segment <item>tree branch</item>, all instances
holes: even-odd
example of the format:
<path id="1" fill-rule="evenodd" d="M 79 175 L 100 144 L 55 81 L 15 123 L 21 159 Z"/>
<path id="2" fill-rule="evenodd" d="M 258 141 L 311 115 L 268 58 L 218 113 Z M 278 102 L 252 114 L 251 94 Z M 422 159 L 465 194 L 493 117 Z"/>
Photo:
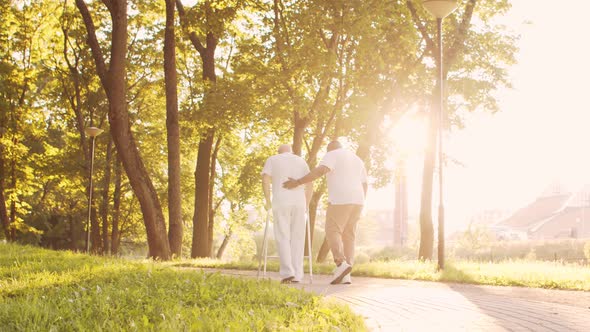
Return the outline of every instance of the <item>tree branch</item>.
<path id="1" fill-rule="evenodd" d="M 410 0 L 406 0 L 407 6 L 410 11 L 412 17 L 418 29 L 426 43 L 427 49 L 430 53 L 434 54 L 436 47 L 433 41 L 430 37 L 427 31 L 425 26 L 421 21 L 417 13 L 417 11 L 412 1 Z"/>
<path id="2" fill-rule="evenodd" d="M 88 39 L 87 41 L 91 49 L 93 57 L 95 61 L 97 72 L 101 81 L 106 90 L 110 85 L 108 83 L 107 76 L 108 74 L 104 60 L 104 58 L 97 39 L 96 34 L 96 29 L 91 16 L 88 10 L 88 8 L 84 0 L 76 0 L 76 4 L 81 14 L 88 33 Z"/>
<path id="3" fill-rule="evenodd" d="M 176 5 L 180 20 L 182 28 L 194 47 L 198 51 L 201 56 L 204 56 L 205 48 L 194 31 L 189 31 L 189 28 L 184 7 L 181 0 L 176 0 Z"/>
<path id="4" fill-rule="evenodd" d="M 444 57 L 446 71 L 448 72 L 449 64 L 453 63 L 457 56 L 460 49 L 463 49 L 462 45 L 464 44 L 467 34 L 473 15 L 475 7 L 477 0 L 469 0 L 465 8 L 465 11 L 462 17 L 461 23 L 459 25 L 455 34 L 455 37 L 451 47 L 448 51 L 446 57 Z"/>

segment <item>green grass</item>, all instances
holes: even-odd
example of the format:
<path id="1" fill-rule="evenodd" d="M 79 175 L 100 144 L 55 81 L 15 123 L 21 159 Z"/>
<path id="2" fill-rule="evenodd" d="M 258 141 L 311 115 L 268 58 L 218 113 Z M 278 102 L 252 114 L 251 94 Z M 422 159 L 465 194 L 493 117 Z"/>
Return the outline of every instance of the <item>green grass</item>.
<path id="1" fill-rule="evenodd" d="M 437 271 L 436 262 L 426 262 L 402 260 L 390 260 L 388 261 L 377 261 L 354 265 L 352 276 L 360 276 L 416 280 L 450 282 L 504 286 L 517 286 L 541 288 L 590 291 L 590 266 L 564 263 L 520 260 L 509 260 L 493 263 L 469 261 L 448 261 L 444 271 Z M 258 268 L 256 262 L 234 262 L 230 263 L 207 259 L 202 260 L 188 260 L 170 264 L 180 266 L 205 267 L 232 269 L 243 269 L 254 270 Z M 314 273 L 328 274 L 332 272 L 334 265 L 326 263 L 314 264 Z M 272 261 L 267 264 L 267 270 L 278 271 L 278 262 Z"/>
<path id="2" fill-rule="evenodd" d="M 90 256 L 68 252 L 59 252 L 9 244 L 0 244 L 0 330 L 15 331 L 251 331 L 302 330 L 365 330 L 362 320 L 347 308 L 302 291 L 280 285 L 276 282 L 248 280 L 189 270 L 178 270 L 161 263 L 145 262 L 134 262 Z"/>

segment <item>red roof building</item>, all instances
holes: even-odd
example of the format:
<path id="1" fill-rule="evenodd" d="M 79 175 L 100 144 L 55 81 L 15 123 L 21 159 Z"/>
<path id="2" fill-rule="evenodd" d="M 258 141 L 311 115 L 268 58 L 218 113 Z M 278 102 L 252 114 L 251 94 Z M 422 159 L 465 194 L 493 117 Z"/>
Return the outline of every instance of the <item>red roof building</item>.
<path id="1" fill-rule="evenodd" d="M 520 232 L 526 232 L 528 239 L 584 238 L 590 238 L 590 186 L 585 187 L 575 193 L 566 192 L 560 187 L 554 187 L 546 191 L 532 203 L 516 211 L 514 214 L 498 223 L 497 226 L 505 227 Z"/>

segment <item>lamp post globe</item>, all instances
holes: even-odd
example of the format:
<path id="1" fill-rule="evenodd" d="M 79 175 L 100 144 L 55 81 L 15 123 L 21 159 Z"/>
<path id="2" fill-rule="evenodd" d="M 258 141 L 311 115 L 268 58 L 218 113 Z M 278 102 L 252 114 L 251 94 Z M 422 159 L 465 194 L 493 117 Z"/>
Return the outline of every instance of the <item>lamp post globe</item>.
<path id="1" fill-rule="evenodd" d="M 104 130 L 101 129 L 96 127 L 89 127 L 85 128 L 85 133 L 89 136 L 93 138 L 97 136 L 103 132 Z"/>
<path id="2" fill-rule="evenodd" d="M 93 184 L 92 180 L 94 159 L 95 141 L 96 136 L 100 135 L 104 130 L 96 127 L 85 127 L 85 133 L 92 139 L 91 150 L 91 158 L 89 178 L 89 186 L 88 209 L 88 215 L 86 227 L 87 232 L 86 245 L 86 252 L 89 253 L 90 241 L 90 234 L 91 218 L 92 196 L 93 191 L 92 184 Z"/>
<path id="3" fill-rule="evenodd" d="M 456 0 L 423 0 L 423 5 L 428 12 L 435 17 L 440 19 L 444 18 L 454 11 L 457 7 L 457 3 Z"/>

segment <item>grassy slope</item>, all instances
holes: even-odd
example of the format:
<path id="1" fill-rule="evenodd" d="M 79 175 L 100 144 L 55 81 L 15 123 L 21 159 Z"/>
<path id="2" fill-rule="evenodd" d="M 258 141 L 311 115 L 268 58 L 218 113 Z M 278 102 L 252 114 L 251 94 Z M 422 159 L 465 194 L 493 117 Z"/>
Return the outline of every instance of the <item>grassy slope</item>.
<path id="1" fill-rule="evenodd" d="M 343 330 L 365 330 L 361 318 L 352 314 L 348 308 L 329 303 L 316 296 L 294 289 L 280 286 L 275 282 L 238 279 L 215 274 L 173 269 L 157 263 L 133 262 L 89 256 L 67 252 L 58 252 L 8 244 L 0 244 L 0 330 L 19 331 L 66 331 L 73 330 L 114 331 L 121 330 L 194 331 L 303 330 L 313 326 L 315 330 L 333 330 L 335 326 Z"/>
<path id="2" fill-rule="evenodd" d="M 579 290 L 590 291 L 590 266 L 584 266 L 576 264 L 564 264 L 557 262 L 548 262 L 517 260 L 491 263 L 466 261 L 448 262 L 443 272 L 436 272 L 436 262 L 405 261 L 392 260 L 388 261 L 379 261 L 354 265 L 352 276 L 367 276 L 374 277 L 463 283 L 506 286 L 518 286 L 556 289 Z M 213 267 L 231 269 L 257 269 L 257 262 L 245 262 L 223 263 L 219 261 L 206 259 L 207 260 L 189 260 L 182 262 L 174 262 L 169 264 L 181 266 L 206 267 Z M 328 274 L 332 272 L 333 264 L 314 264 L 314 273 Z M 278 271 L 278 264 L 273 261 L 268 263 L 268 271 Z"/>

